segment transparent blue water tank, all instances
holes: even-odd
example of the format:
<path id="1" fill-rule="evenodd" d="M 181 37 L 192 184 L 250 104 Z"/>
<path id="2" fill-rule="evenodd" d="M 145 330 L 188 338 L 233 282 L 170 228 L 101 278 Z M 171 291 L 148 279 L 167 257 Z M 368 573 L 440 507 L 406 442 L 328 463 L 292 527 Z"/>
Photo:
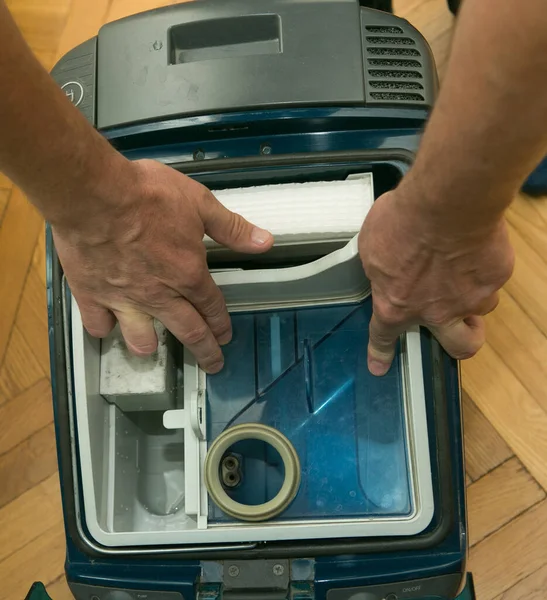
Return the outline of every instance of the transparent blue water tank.
<path id="1" fill-rule="evenodd" d="M 222 373 L 207 378 L 207 439 L 211 442 L 229 426 L 250 422 L 258 422 L 277 428 L 292 442 L 300 458 L 302 471 L 301 487 L 293 503 L 278 519 L 282 521 L 361 518 L 404 517 L 413 512 L 408 463 L 408 446 L 403 382 L 399 354 L 386 377 L 376 378 L 367 369 L 368 326 L 373 305 L 369 299 L 360 304 L 232 315 L 233 341 L 224 348 L 225 366 Z M 261 441 L 241 442 L 231 450 L 240 460 L 243 479 L 239 487 L 226 490 L 234 500 L 244 504 L 260 504 L 274 497 L 281 485 L 284 475 L 282 463 L 276 451 Z M 211 523 L 233 521 L 211 502 L 209 517 Z"/>

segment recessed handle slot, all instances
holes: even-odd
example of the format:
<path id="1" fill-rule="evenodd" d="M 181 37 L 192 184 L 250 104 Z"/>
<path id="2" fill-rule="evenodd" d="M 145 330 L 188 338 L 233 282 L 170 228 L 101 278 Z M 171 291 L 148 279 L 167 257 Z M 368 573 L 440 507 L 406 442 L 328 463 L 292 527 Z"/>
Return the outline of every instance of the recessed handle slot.
<path id="1" fill-rule="evenodd" d="M 169 57 L 171 65 L 226 58 L 258 55 L 277 54 L 282 53 L 281 36 L 281 20 L 278 14 L 264 14 L 262 15 L 250 15 L 185 23 L 171 27 L 169 31 L 169 42 L 170 46 Z"/>

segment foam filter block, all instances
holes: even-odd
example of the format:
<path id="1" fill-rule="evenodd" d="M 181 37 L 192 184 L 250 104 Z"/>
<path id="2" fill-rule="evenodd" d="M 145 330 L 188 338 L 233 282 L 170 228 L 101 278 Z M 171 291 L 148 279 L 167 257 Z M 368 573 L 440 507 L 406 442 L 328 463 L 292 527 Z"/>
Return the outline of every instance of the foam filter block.
<path id="1" fill-rule="evenodd" d="M 214 191 L 215 196 L 222 204 L 232 211 L 241 215 L 254 224 L 269 231 L 274 235 L 276 244 L 346 239 L 348 240 L 358 233 L 364 220 L 374 201 L 372 174 L 355 175 L 344 181 L 313 182 L 300 184 L 284 184 Z M 204 241 L 207 247 L 217 246 L 214 241 L 206 237 Z"/>
<path id="2" fill-rule="evenodd" d="M 106 338 L 101 341 L 100 376 L 100 394 L 108 401 L 115 404 L 124 411 L 163 410 L 174 408 L 176 385 L 176 368 L 173 352 L 173 338 L 159 322 L 154 322 L 158 341 L 158 348 L 151 356 L 139 357 L 129 353 L 118 324 Z"/>

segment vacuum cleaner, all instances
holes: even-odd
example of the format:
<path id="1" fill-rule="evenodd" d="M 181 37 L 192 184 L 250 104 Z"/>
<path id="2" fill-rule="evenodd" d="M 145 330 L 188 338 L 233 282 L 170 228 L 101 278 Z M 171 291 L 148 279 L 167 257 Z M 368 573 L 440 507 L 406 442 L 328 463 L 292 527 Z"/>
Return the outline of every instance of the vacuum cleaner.
<path id="1" fill-rule="evenodd" d="M 372 304 L 369 285 L 360 264 L 356 240 L 361 221 L 376 198 L 396 186 L 411 165 L 437 92 L 436 68 L 427 42 L 407 21 L 351 0 L 201 0 L 142 13 L 105 25 L 96 36 L 64 55 L 51 73 L 61 88 L 95 128 L 129 159 L 154 158 L 209 187 L 222 203 L 274 231 L 276 244 L 262 256 L 237 255 L 205 238 L 209 270 L 226 299 L 235 335 L 225 350 L 225 368 L 217 375 L 206 375 L 188 352 L 158 323 L 159 349 L 149 360 L 130 356 L 117 329 L 102 341 L 87 334 L 47 230 L 47 284 L 52 388 L 67 549 L 66 577 L 76 600 L 473 600 L 473 581 L 466 568 L 467 548 L 464 460 L 459 368 L 426 329 L 412 328 L 399 339 L 395 360 L 387 375 L 376 379 L 367 370 L 366 351 Z"/>

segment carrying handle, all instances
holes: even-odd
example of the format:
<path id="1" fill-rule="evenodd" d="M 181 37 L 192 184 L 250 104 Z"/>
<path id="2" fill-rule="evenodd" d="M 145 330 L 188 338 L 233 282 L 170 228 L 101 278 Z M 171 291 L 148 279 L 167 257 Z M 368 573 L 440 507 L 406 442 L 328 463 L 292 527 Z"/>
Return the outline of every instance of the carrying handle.
<path id="1" fill-rule="evenodd" d="M 169 59 L 171 65 L 201 61 L 256 55 L 275 54 L 281 53 L 282 49 L 281 38 L 281 17 L 276 14 L 261 14 L 257 15 L 242 15 L 224 18 L 201 20 L 175 25 L 169 29 Z"/>

